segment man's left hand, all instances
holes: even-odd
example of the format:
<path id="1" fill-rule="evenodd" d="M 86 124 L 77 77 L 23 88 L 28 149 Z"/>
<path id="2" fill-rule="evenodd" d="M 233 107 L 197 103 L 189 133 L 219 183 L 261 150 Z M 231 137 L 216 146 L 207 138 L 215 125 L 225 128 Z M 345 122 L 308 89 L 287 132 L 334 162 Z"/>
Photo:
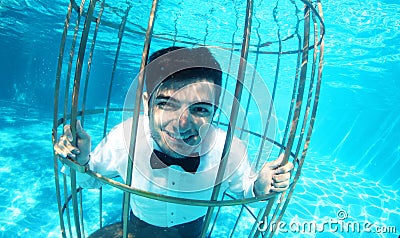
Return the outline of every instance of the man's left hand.
<path id="1" fill-rule="evenodd" d="M 254 185 L 254 191 L 256 195 L 262 195 L 267 194 L 271 192 L 281 192 L 285 191 L 288 187 L 290 183 L 291 170 L 295 167 L 291 161 L 282 166 L 281 165 L 283 160 L 284 154 L 283 152 L 279 157 L 279 158 L 273 161 L 266 163 L 261 170 L 256 181 Z"/>

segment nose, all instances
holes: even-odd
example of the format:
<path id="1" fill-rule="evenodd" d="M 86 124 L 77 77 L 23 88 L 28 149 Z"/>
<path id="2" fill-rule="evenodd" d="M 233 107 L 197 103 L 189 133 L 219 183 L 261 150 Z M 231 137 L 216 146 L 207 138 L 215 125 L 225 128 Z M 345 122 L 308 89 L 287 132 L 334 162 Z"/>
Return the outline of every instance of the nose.
<path id="1" fill-rule="evenodd" d="M 189 129 L 190 129 L 191 119 L 191 115 L 189 110 L 188 109 L 184 109 L 182 113 L 180 115 L 178 121 L 179 119 L 179 130 L 183 133 Z"/>

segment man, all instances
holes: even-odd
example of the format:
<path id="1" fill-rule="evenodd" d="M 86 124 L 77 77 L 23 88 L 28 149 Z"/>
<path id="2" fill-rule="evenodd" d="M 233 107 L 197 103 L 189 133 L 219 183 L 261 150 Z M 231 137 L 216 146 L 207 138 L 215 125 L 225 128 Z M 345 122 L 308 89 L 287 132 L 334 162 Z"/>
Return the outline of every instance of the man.
<path id="1" fill-rule="evenodd" d="M 223 151 L 226 136 L 226 132 L 212 125 L 213 116 L 219 105 L 222 76 L 220 66 L 208 49 L 203 47 L 190 49 L 177 47 L 171 47 L 155 52 L 150 58 L 145 74 L 146 90 L 143 94 L 144 115 L 140 115 L 134 159 L 132 186 L 142 190 L 181 198 L 209 200 L 212 192 Z M 75 159 L 82 164 L 89 165 L 90 169 L 106 176 L 121 176 L 126 182 L 126 174 L 132 119 L 128 119 L 115 127 L 91 153 L 91 138 L 83 129 L 78 121 L 76 130 L 77 136 L 77 147 L 72 146 L 72 136 L 70 126 L 64 126 L 64 134 L 54 148 L 58 155 Z M 196 237 L 200 235 L 207 208 L 169 203 L 132 195 L 131 200 L 131 219 L 136 237 Z M 228 156 L 223 178 L 219 182 L 223 190 L 227 189 L 241 197 L 250 197 L 267 194 L 273 191 L 281 192 L 288 188 L 290 180 L 290 172 L 293 167 L 292 162 L 280 167 L 283 156 L 274 161 L 265 164 L 259 174 L 253 174 L 247 158 L 247 152 L 243 142 L 234 136 Z M 80 186 L 90 188 L 102 186 L 97 180 L 85 174 L 78 174 L 77 179 Z"/>

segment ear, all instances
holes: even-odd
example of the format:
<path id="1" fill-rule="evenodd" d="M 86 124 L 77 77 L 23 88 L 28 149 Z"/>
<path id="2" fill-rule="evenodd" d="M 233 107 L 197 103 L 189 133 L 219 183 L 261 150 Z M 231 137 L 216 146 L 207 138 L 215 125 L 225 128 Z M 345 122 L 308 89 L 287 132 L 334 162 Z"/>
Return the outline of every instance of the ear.
<path id="1" fill-rule="evenodd" d="M 142 99 L 144 111 L 144 115 L 148 116 L 149 108 L 149 96 L 147 92 L 143 92 Z"/>

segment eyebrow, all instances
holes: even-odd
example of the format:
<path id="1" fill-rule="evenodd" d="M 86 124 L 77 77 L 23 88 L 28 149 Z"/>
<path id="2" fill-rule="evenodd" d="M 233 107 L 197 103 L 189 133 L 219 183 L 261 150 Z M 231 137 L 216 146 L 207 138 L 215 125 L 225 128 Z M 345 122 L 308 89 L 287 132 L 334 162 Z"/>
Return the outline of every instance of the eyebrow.
<path id="1" fill-rule="evenodd" d="M 212 107 L 214 106 L 214 104 L 206 102 L 198 102 L 191 105 L 197 105 L 195 106 L 200 105 L 206 105 Z"/>
<path id="2" fill-rule="evenodd" d="M 176 102 L 178 101 L 174 98 L 170 96 L 162 95 L 164 94 L 160 94 L 154 99 L 163 100 L 167 100 L 176 101 Z"/>
<path id="3" fill-rule="evenodd" d="M 162 95 L 164 94 L 160 94 L 154 99 L 157 100 L 169 100 L 175 103 L 179 103 L 179 101 L 174 98 L 170 96 Z M 191 104 L 194 105 L 205 105 L 213 107 L 214 105 L 214 104 L 207 102 L 199 102 Z"/>

